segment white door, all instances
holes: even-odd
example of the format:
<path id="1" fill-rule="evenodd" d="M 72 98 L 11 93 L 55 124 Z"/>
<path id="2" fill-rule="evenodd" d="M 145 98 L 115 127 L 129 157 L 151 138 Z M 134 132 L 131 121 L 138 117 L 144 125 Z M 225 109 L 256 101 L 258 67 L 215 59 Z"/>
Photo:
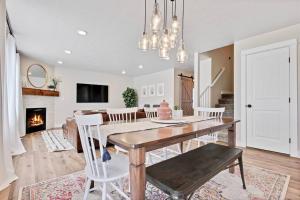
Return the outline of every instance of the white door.
<path id="1" fill-rule="evenodd" d="M 246 101 L 247 103 L 247 146 L 262 149 L 289 154 L 289 84 L 289 69 L 290 65 L 289 61 L 290 53 L 288 46 L 283 48 L 275 49 L 247 55 L 246 59 L 247 81 Z"/>

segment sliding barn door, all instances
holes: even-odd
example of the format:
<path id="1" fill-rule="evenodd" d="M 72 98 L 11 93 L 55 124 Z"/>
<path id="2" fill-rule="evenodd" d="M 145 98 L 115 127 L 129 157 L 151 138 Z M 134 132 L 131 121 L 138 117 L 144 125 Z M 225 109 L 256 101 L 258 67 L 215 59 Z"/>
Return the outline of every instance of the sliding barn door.
<path id="1" fill-rule="evenodd" d="M 180 100 L 182 110 L 184 115 L 193 115 L 193 79 L 189 78 L 182 77 L 181 80 L 181 102 Z"/>
<path id="2" fill-rule="evenodd" d="M 257 53 L 254 53 L 246 56 L 247 88 L 246 94 L 247 102 L 247 146 L 262 149 L 285 153 L 289 153 L 289 92 L 289 58 L 290 56 L 289 47 L 274 49 Z"/>

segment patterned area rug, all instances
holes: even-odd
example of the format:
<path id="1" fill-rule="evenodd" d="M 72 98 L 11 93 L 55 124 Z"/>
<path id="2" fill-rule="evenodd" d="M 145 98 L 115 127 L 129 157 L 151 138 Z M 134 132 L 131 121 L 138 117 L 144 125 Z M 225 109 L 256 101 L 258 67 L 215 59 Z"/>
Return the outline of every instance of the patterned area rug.
<path id="1" fill-rule="evenodd" d="M 286 193 L 289 180 L 289 176 L 281 174 L 265 169 L 247 165 L 245 165 L 245 175 L 247 190 L 243 190 L 238 166 L 235 174 L 231 174 L 227 171 L 223 171 L 196 191 L 192 199 L 194 200 L 198 199 L 213 200 L 281 200 L 285 198 Z M 78 200 L 83 198 L 85 178 L 84 172 L 81 171 L 76 173 L 53 179 L 42 182 L 25 187 L 20 192 L 21 194 L 19 199 L 24 200 L 44 200 L 48 199 L 63 200 L 71 199 Z M 146 199 L 153 200 L 162 200 L 167 199 L 168 196 L 148 182 L 146 190 Z M 101 198 L 101 191 L 94 191 L 89 194 L 89 199 L 93 200 Z M 110 191 L 111 195 L 114 199 L 122 199 L 117 193 L 116 191 Z"/>
<path id="2" fill-rule="evenodd" d="M 64 151 L 74 149 L 74 148 L 69 142 L 69 141 L 64 138 L 62 129 L 54 129 L 52 130 L 48 130 L 44 131 L 41 133 L 43 140 L 44 141 L 49 152 L 62 151 Z"/>

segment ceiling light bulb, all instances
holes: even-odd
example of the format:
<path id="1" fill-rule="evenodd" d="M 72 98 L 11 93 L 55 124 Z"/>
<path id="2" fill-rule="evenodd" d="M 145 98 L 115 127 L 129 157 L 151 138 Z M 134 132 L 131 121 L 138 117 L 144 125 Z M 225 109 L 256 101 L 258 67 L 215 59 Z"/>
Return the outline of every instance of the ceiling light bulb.
<path id="1" fill-rule="evenodd" d="M 159 9 L 159 4 L 156 2 L 155 1 L 153 12 L 151 19 L 150 26 L 150 30 L 151 28 L 152 32 L 156 33 L 160 31 L 162 27 L 162 18 L 161 13 Z"/>
<path id="2" fill-rule="evenodd" d="M 139 69 L 143 69 L 143 65 L 139 65 L 139 67 L 138 65 Z"/>
<path id="3" fill-rule="evenodd" d="M 182 40 L 181 43 L 178 49 L 177 54 L 177 61 L 180 63 L 185 63 L 187 61 L 188 57 L 188 55 L 186 51 L 185 52 L 184 43 Z"/>
<path id="4" fill-rule="evenodd" d="M 170 41 L 170 48 L 175 48 L 176 47 L 177 39 L 177 34 L 173 33 L 171 33 L 169 37 Z"/>
<path id="5" fill-rule="evenodd" d="M 123 74 L 126 74 L 126 71 L 124 70 L 123 69 L 121 73 Z"/>
<path id="6" fill-rule="evenodd" d="M 172 18 L 171 27 L 171 33 L 177 34 L 179 32 L 180 28 L 179 20 L 178 22 L 177 16 L 175 16 Z"/>
<path id="7" fill-rule="evenodd" d="M 58 64 L 63 64 L 63 61 L 57 61 Z"/>
<path id="8" fill-rule="evenodd" d="M 147 33 L 144 32 L 140 40 L 138 45 L 140 50 L 145 51 L 147 51 L 149 48 L 149 39 Z"/>
<path id="9" fill-rule="evenodd" d="M 71 54 L 72 52 L 69 50 L 65 50 L 63 51 L 67 54 Z"/>
<path id="10" fill-rule="evenodd" d="M 160 48 L 159 51 L 159 57 L 162 59 L 169 60 L 170 59 L 169 54 L 169 49 L 167 48 Z"/>
<path id="11" fill-rule="evenodd" d="M 158 47 L 159 41 L 159 37 L 157 33 L 153 33 L 151 36 L 150 41 L 150 46 L 152 50 L 156 50 Z"/>
<path id="12" fill-rule="evenodd" d="M 170 40 L 169 36 L 168 31 L 166 28 L 160 39 L 160 48 L 168 48 L 166 49 L 170 48 Z"/>
<path id="13" fill-rule="evenodd" d="M 87 32 L 83 30 L 77 30 L 77 33 L 82 36 L 86 36 L 87 34 Z"/>

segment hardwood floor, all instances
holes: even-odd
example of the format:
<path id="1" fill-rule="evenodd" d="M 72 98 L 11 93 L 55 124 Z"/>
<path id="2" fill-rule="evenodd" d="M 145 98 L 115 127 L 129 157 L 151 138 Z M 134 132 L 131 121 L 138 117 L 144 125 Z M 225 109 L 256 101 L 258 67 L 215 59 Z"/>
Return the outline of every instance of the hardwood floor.
<path id="1" fill-rule="evenodd" d="M 14 200 L 18 199 L 19 191 L 22 187 L 38 182 L 57 177 L 75 172 L 83 169 L 85 164 L 83 154 L 78 154 L 74 151 L 69 151 L 49 153 L 46 148 L 39 133 L 36 133 L 25 136 L 23 142 L 27 151 L 25 154 L 13 158 L 17 176 L 20 178 L 12 184 L 10 188 L 0 193 L 0 199 L 5 199 L 1 195 L 5 195 L 4 192 L 8 193 L 10 189 L 9 198 Z M 244 151 L 244 162 L 253 165 L 273 170 L 277 172 L 290 175 L 291 177 L 286 198 L 290 200 L 300 200 L 300 159 L 291 158 L 285 155 L 259 150 L 246 148 Z"/>

